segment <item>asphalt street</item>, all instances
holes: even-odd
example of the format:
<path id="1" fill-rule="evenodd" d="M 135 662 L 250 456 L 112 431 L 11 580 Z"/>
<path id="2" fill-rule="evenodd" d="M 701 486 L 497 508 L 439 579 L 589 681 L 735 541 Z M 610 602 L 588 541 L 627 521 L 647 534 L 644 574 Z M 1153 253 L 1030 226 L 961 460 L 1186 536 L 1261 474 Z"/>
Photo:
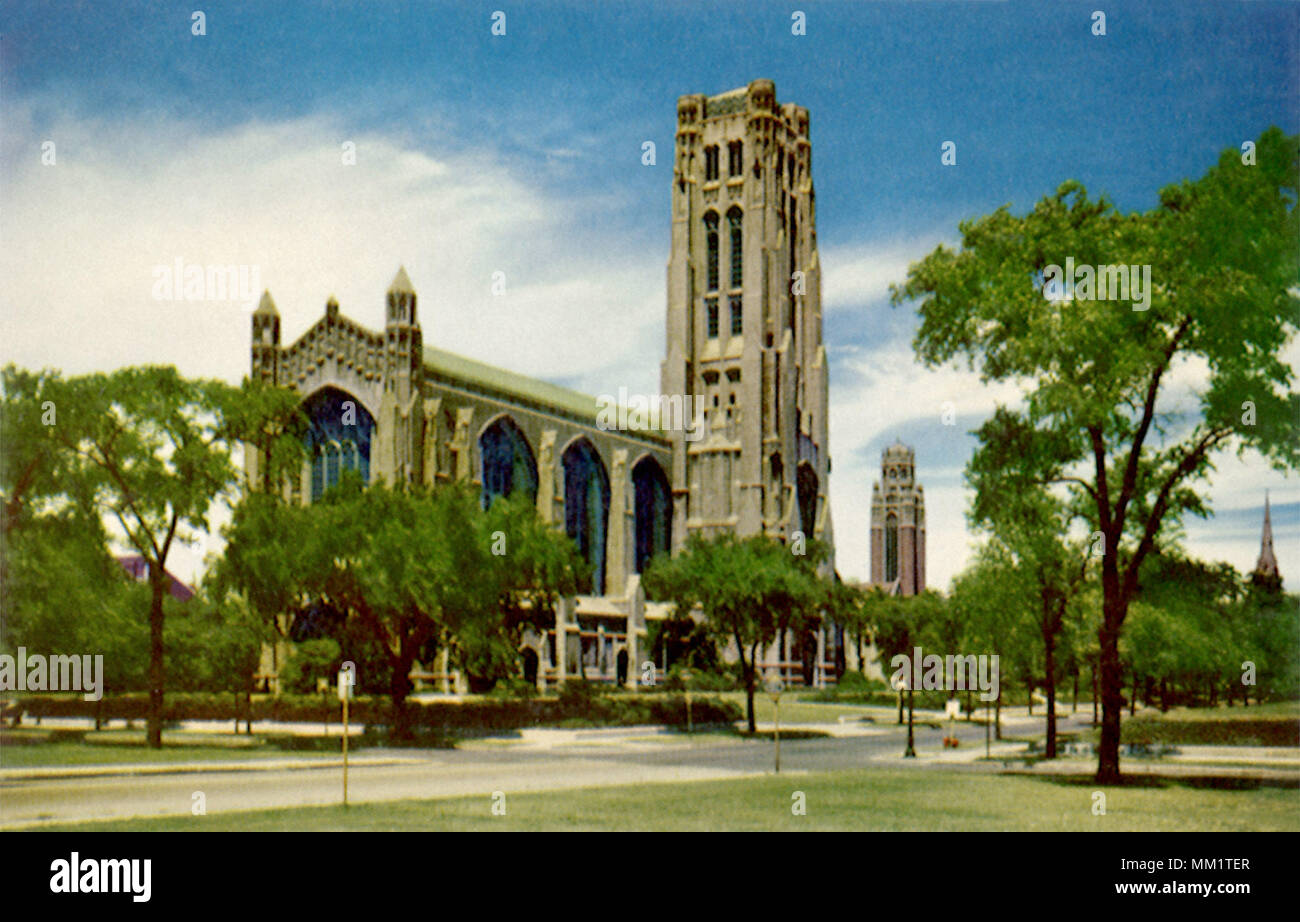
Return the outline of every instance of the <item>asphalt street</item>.
<path id="1" fill-rule="evenodd" d="M 352 803 L 481 795 L 486 807 L 494 792 L 514 793 L 587 787 L 725 779 L 773 771 L 773 743 L 707 735 L 692 739 L 683 736 L 583 738 L 579 733 L 560 746 L 502 741 L 479 741 L 455 750 L 415 750 L 384 753 L 401 760 L 401 764 L 353 765 L 349 772 L 349 798 Z M 327 766 L 255 771 L 195 771 L 173 774 L 132 775 L 126 767 L 104 776 L 7 779 L 0 784 L 0 825 L 10 828 L 80 820 L 190 814 L 195 792 L 203 792 L 207 813 L 338 803 L 341 795 L 341 770 L 333 760 Z M 852 735 L 818 739 L 782 739 L 782 770 L 786 773 L 904 765 L 905 727 L 874 725 L 851 730 Z M 936 765 L 945 731 L 920 725 L 916 727 L 917 768 Z M 959 722 L 953 725 L 966 750 L 983 750 L 984 728 Z M 951 767 L 976 768 L 970 761 L 949 763 Z"/>

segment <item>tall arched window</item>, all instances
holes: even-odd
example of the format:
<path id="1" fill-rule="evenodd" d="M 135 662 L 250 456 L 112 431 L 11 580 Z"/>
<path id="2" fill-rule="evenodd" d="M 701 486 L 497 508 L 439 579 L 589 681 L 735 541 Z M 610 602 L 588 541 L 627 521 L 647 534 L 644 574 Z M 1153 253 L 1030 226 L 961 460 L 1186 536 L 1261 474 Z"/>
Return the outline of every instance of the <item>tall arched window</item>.
<path id="1" fill-rule="evenodd" d="M 588 592 L 600 593 L 604 592 L 605 572 L 605 547 L 610 495 L 608 476 L 599 455 L 592 444 L 584 438 L 575 442 L 564 452 L 563 461 L 565 484 L 564 502 L 566 532 L 577 544 L 579 552 L 592 568 L 592 581 L 586 588 Z"/>
<path id="2" fill-rule="evenodd" d="M 733 206 L 727 213 L 729 229 L 731 288 L 740 288 L 743 284 L 743 246 L 742 213 L 739 208 Z"/>
<path id="3" fill-rule="evenodd" d="M 534 455 L 523 433 L 509 417 L 500 417 L 484 430 L 479 440 L 482 482 L 482 502 L 486 509 L 494 496 L 508 496 L 520 490 L 535 503 L 538 486 L 538 474 Z"/>
<path id="4" fill-rule="evenodd" d="M 896 514 L 891 512 L 887 517 L 885 528 L 885 571 L 884 578 L 886 582 L 891 582 L 898 578 L 898 522 Z"/>
<path id="5" fill-rule="evenodd" d="M 814 537 L 818 501 L 819 479 L 811 465 L 802 461 L 796 469 L 796 488 L 800 517 L 800 527 L 807 539 Z"/>
<path id="6" fill-rule="evenodd" d="M 646 457 L 635 465 L 632 472 L 635 497 L 635 532 L 636 536 L 635 569 L 639 574 L 655 554 L 669 552 L 671 544 L 671 530 L 672 520 L 671 493 L 667 478 L 659 464 L 652 458 Z"/>
<path id="7" fill-rule="evenodd" d="M 704 217 L 706 237 L 707 259 L 707 290 L 716 291 L 719 286 L 719 262 L 718 215 L 710 210 Z"/>
<path id="8" fill-rule="evenodd" d="M 304 404 L 304 410 L 311 424 L 306 440 L 311 466 L 311 500 L 316 501 L 330 488 L 337 484 L 344 470 L 357 470 L 365 483 L 369 480 L 370 451 L 375 427 L 374 419 L 355 398 L 333 387 L 328 387 L 314 393 Z"/>

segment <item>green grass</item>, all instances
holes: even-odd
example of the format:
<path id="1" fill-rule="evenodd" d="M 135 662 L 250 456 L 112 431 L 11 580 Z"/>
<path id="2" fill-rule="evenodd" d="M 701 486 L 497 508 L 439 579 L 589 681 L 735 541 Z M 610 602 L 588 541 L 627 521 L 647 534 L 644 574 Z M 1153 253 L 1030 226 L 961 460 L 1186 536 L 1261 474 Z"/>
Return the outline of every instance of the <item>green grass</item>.
<path id="1" fill-rule="evenodd" d="M 332 753 L 290 752 L 269 744 L 263 737 L 212 737 L 208 735 L 186 737 L 176 733 L 164 733 L 164 748 L 157 750 L 148 748 L 144 731 L 86 731 L 83 741 L 76 741 L 60 731 L 6 729 L 0 740 L 0 768 L 16 768 L 64 765 L 135 764 L 152 764 L 259 759 L 295 759 L 328 756 Z"/>
<path id="2" fill-rule="evenodd" d="M 506 816 L 493 816 L 488 796 L 315 808 L 305 808 L 43 827 L 82 831 L 422 831 L 632 830 L 927 831 L 991 830 L 1050 831 L 1300 831 L 1300 796 L 1295 789 L 1209 790 L 1171 783 L 1105 789 L 1106 815 L 1092 815 L 1095 785 L 1087 781 L 933 771 L 876 770 L 758 777 L 737 780 L 506 795 Z M 792 815 L 793 793 L 804 793 L 807 815 Z"/>
<path id="3" fill-rule="evenodd" d="M 780 716 L 782 724 L 795 723 L 836 723 L 841 716 L 856 717 L 871 716 L 879 723 L 894 723 L 897 718 L 897 708 L 847 704 L 831 704 L 798 699 L 795 695 L 783 694 L 780 705 Z M 770 696 L 765 693 L 755 695 L 755 719 L 761 723 L 774 721 L 775 707 Z M 735 702 L 744 715 L 746 698 L 744 692 L 721 692 L 716 696 Z"/>

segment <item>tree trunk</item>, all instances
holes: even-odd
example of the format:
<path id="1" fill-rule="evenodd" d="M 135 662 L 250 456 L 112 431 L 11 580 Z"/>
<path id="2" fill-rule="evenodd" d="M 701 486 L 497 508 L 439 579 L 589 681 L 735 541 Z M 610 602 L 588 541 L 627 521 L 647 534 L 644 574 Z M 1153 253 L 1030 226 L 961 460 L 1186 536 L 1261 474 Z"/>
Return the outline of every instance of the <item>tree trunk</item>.
<path id="1" fill-rule="evenodd" d="M 1047 699 L 1045 759 L 1052 759 L 1056 757 L 1057 731 L 1055 709 L 1056 694 L 1055 671 L 1055 638 L 1051 630 L 1044 630 L 1044 639 L 1046 694 Z"/>
<path id="2" fill-rule="evenodd" d="M 1001 742 L 1002 736 L 1000 719 L 1001 699 L 1002 695 L 1000 682 L 995 703 L 995 739 Z"/>
<path id="3" fill-rule="evenodd" d="M 1138 691 L 1138 685 L 1139 677 L 1135 668 L 1132 677 L 1132 685 L 1130 703 L 1130 716 L 1135 715 L 1136 711 Z"/>
<path id="4" fill-rule="evenodd" d="M 1073 715 L 1077 713 L 1078 705 L 1079 673 L 1079 670 L 1076 664 L 1073 674 L 1073 698 L 1071 714 Z"/>
<path id="5" fill-rule="evenodd" d="M 1166 714 L 1169 709 L 1168 702 L 1168 696 L 1167 679 L 1162 678 L 1160 684 L 1160 692 L 1161 712 Z"/>
<path id="6" fill-rule="evenodd" d="M 412 685 L 409 674 L 414 657 L 408 659 L 404 657 L 393 665 L 390 683 L 390 692 L 392 713 L 391 738 L 400 741 L 407 741 L 413 738 L 407 699 L 412 689 Z"/>
<path id="7" fill-rule="evenodd" d="M 150 702 L 147 724 L 147 739 L 149 747 L 161 750 L 165 676 L 163 629 L 164 625 L 164 597 L 166 592 L 165 569 L 151 561 L 149 565 L 151 578 L 150 635 L 150 656 L 148 673 Z"/>
<path id="8" fill-rule="evenodd" d="M 1028 716 L 1032 717 L 1033 696 L 1034 684 L 1032 679 L 1026 681 L 1026 692 L 1027 698 Z"/>
<path id="9" fill-rule="evenodd" d="M 1117 784 L 1121 775 L 1119 752 L 1121 737 L 1120 722 L 1123 702 L 1122 689 L 1122 674 L 1118 646 L 1119 634 L 1125 610 L 1120 595 L 1119 577 L 1112 562 L 1109 566 L 1103 561 L 1103 623 L 1099 630 L 1100 685 L 1102 716 L 1096 781 L 1103 784 Z"/>
<path id="10" fill-rule="evenodd" d="M 898 692 L 898 725 L 903 725 L 904 721 L 904 698 L 902 689 L 900 688 Z"/>

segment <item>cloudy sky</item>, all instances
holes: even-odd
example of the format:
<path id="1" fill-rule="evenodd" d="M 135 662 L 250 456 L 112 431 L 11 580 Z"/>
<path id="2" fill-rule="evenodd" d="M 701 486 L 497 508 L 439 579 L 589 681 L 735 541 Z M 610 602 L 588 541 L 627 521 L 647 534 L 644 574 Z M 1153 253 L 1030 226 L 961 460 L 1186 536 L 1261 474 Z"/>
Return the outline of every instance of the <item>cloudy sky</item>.
<path id="1" fill-rule="evenodd" d="M 764 76 L 811 114 L 831 386 L 832 506 L 841 574 L 866 577 L 869 498 L 883 448 L 897 437 L 914 446 L 927 498 L 930 583 L 944 589 L 970 553 L 962 470 L 975 443 L 970 434 L 998 403 L 1017 400 L 1016 387 L 985 387 L 964 368 L 924 369 L 913 358 L 914 310 L 889 307 L 886 288 L 940 241 L 955 242 L 957 223 L 1007 204 L 1020 213 L 1071 177 L 1130 211 L 1152 207 L 1162 184 L 1201 175 L 1221 152 L 1274 125 L 1300 131 L 1300 5 L 1261 3 L 1105 3 L 1106 35 L 1092 35 L 1095 3 L 533 3 L 63 4 L 5 3 L 0 14 L 0 361 L 77 373 L 139 363 L 173 363 L 184 373 L 237 381 L 248 369 L 249 304 L 238 301 L 159 301 L 152 296 L 156 265 L 251 265 L 280 308 L 286 341 L 306 330 L 336 293 L 344 313 L 373 328 L 382 327 L 384 289 L 402 264 L 418 289 L 425 343 L 594 393 L 655 392 L 663 349 L 671 158 L 677 96 L 721 92 Z M 1211 491 L 1214 519 L 1187 524 L 1189 550 L 1249 570 L 1257 557 L 1264 491 L 1270 490 L 1280 566 L 1292 589 L 1300 578 L 1300 484 L 1249 456 L 1220 460 Z M 192 579 L 204 547 L 182 551 L 174 570 Z M 957 165 L 940 165 L 942 142 L 956 143 Z M 791 35 L 792 10 L 806 12 L 806 35 Z M 1194 393 L 1196 369 L 1183 369 L 1178 387 Z M 644 141 L 657 144 L 658 164 L 642 164 Z M 940 424 L 945 401 L 955 405 L 956 426 Z M 194 35 L 194 8 L 204 9 L 206 35 Z M 492 295 L 493 273 L 504 272 L 506 294 Z M 505 35 L 491 34 L 496 10 L 505 12 Z"/>

